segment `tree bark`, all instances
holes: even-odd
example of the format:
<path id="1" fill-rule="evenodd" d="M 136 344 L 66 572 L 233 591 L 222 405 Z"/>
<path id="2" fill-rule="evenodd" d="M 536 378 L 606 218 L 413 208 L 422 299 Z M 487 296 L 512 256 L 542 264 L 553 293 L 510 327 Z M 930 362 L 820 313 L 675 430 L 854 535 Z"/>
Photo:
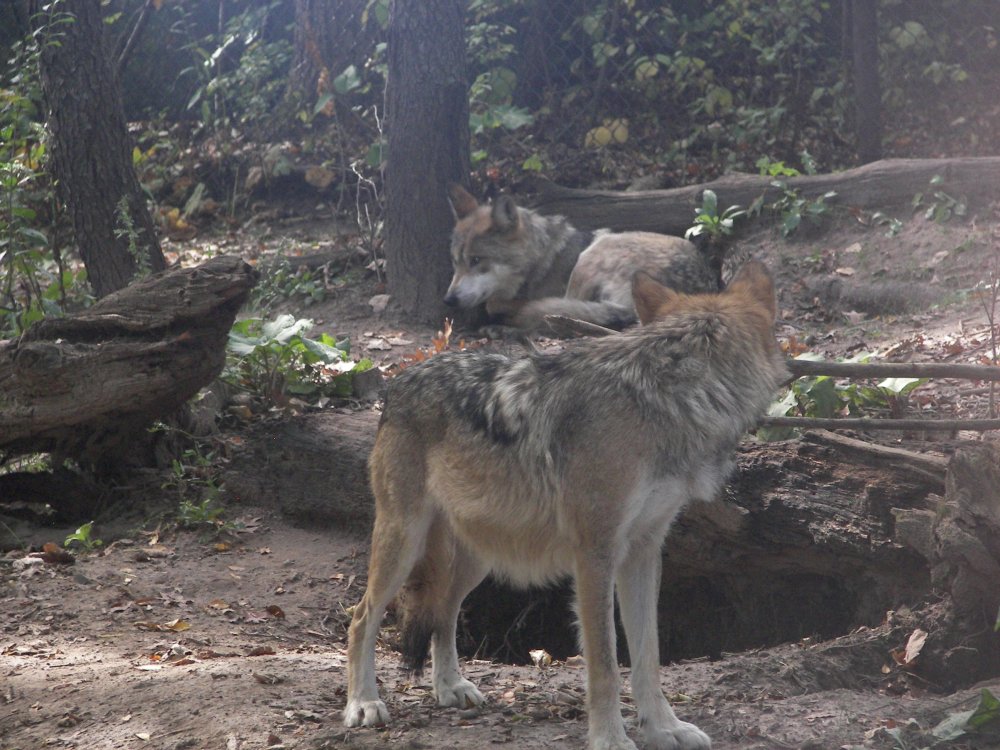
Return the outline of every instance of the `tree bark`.
<path id="1" fill-rule="evenodd" d="M 781 191 L 772 185 L 772 178 L 753 175 L 729 175 L 709 183 L 672 189 L 629 192 L 567 188 L 543 181 L 534 206 L 544 214 L 563 214 L 581 229 L 641 230 L 681 235 L 692 225 L 702 192 L 709 188 L 716 192 L 720 207 L 735 205 L 747 206 L 762 195 L 768 203 L 781 197 Z M 838 173 L 787 178 L 784 183 L 802 197 L 816 198 L 832 190 L 838 193 L 832 204 L 870 210 L 909 207 L 916 193 L 926 191 L 932 177 L 939 175 L 945 180 L 939 189 L 957 198 L 965 195 L 971 208 L 984 206 L 1000 197 L 1000 157 L 943 159 L 899 159 L 883 160 Z"/>
<path id="2" fill-rule="evenodd" d="M 861 163 L 870 163 L 882 158 L 881 91 L 879 73 L 877 0 L 853 0 L 851 7 L 852 42 L 857 134 L 859 156 Z"/>
<path id="3" fill-rule="evenodd" d="M 224 366 L 227 337 L 237 312 L 250 293 L 256 274 L 238 258 L 219 256 L 194 269 L 176 270 L 144 280 L 106 297 L 82 313 L 65 318 L 44 320 L 28 329 L 19 339 L 0 343 L 0 451 L 12 455 L 29 452 L 53 452 L 99 468 L 114 466 L 120 450 L 154 420 L 171 414 L 217 376 Z"/>
<path id="4" fill-rule="evenodd" d="M 393 0 L 390 13 L 386 106 L 389 159 L 385 177 L 386 195 L 385 249 L 389 292 L 403 311 L 435 326 L 450 312 L 442 302 L 451 276 L 449 240 L 454 221 L 445 193 L 448 182 L 466 183 L 469 172 L 468 88 L 465 76 L 465 49 L 463 23 L 463 3 L 458 0 Z"/>
<path id="5" fill-rule="evenodd" d="M 139 271 L 156 272 L 167 267 L 132 162 L 132 155 L 119 86 L 110 57 L 99 0 L 64 0 L 52 4 L 39 18 L 41 81 L 47 108 L 47 122 L 51 137 L 51 166 L 71 219 L 79 249 L 96 297 L 102 297 L 127 285 Z"/>

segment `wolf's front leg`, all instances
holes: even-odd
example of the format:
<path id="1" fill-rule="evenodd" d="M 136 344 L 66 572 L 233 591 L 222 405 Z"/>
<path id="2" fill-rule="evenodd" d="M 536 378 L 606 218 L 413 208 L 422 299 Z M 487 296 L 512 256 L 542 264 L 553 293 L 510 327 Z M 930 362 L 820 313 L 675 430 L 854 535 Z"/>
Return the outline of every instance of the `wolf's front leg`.
<path id="1" fill-rule="evenodd" d="M 612 575 L 604 556 L 580 550 L 577 557 L 575 576 L 578 608 L 587 673 L 588 750 L 636 750 L 636 746 L 626 735 L 620 708 L 619 674 L 614 633 L 613 604 L 614 588 Z"/>
<path id="2" fill-rule="evenodd" d="M 357 606 L 349 631 L 348 662 L 348 697 L 342 720 L 346 727 L 377 726 L 386 724 L 390 718 L 387 707 L 379 697 L 375 673 L 375 641 L 384 608 L 372 607 L 370 589 Z"/>
<path id="3" fill-rule="evenodd" d="M 620 566 L 617 579 L 619 608 L 628 643 L 631 663 L 631 680 L 633 693 L 638 709 L 639 722 L 650 750 L 711 750 L 711 739 L 695 725 L 678 720 L 660 688 L 657 618 L 657 604 L 660 585 L 661 559 L 660 545 L 648 544 L 634 550 Z"/>

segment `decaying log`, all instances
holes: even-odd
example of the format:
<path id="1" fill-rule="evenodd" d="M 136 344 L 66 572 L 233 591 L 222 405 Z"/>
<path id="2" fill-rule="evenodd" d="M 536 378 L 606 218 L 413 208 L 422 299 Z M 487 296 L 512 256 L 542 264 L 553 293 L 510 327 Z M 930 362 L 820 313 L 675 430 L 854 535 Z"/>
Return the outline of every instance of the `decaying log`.
<path id="1" fill-rule="evenodd" d="M 223 479 L 227 494 L 243 503 L 275 507 L 288 517 L 307 526 L 324 525 L 356 530 L 364 534 L 370 530 L 374 516 L 374 507 L 368 484 L 367 460 L 373 446 L 379 412 L 368 412 L 307 414 L 290 420 L 266 421 L 254 425 L 228 462 Z"/>
<path id="2" fill-rule="evenodd" d="M 172 270 L 133 284 L 104 298 L 84 312 L 64 318 L 44 320 L 28 329 L 20 338 L 0 344 L 0 451 L 10 456 L 28 452 L 51 452 L 96 466 L 114 464 L 116 451 L 152 421 L 169 415 L 217 376 L 224 366 L 226 338 L 237 313 L 255 282 L 255 272 L 239 258 L 217 257 L 195 268 Z"/>
<path id="3" fill-rule="evenodd" d="M 732 650 L 814 634 L 835 635 L 860 624 L 876 624 L 888 609 L 927 595 L 930 572 L 919 554 L 894 542 L 892 508 L 928 509 L 930 496 L 943 491 L 941 459 L 924 458 L 924 471 L 912 470 L 922 459 L 860 461 L 855 453 L 810 437 L 803 440 L 763 445 L 746 442 L 739 455 L 739 470 L 724 501 L 692 505 L 667 540 L 662 598 L 663 653 L 671 658 Z M 378 412 L 312 414 L 255 427 L 230 461 L 225 478 L 227 492 L 245 502 L 274 507 L 307 526 L 334 525 L 368 531 L 374 518 L 365 462 L 374 440 Z M 552 654 L 576 650 L 575 631 L 564 591 L 511 592 L 493 581 L 473 594 L 465 615 L 467 643 L 484 646 L 482 653 L 512 656 L 503 649 L 549 648 Z M 497 633 L 500 622 L 506 632 L 515 618 L 520 624 L 511 634 Z M 706 629 L 704 617 L 720 626 Z"/>
<path id="4" fill-rule="evenodd" d="M 681 235 L 693 224 L 694 212 L 704 189 L 712 189 L 717 194 L 720 207 L 735 205 L 747 206 L 763 195 L 768 203 L 781 197 L 781 190 L 771 185 L 775 178 L 746 174 L 725 176 L 709 183 L 672 189 L 628 192 L 618 191 L 571 189 L 543 182 L 533 206 L 543 213 L 564 215 L 581 229 L 641 230 Z M 927 191 L 931 178 L 939 175 L 944 180 L 939 189 L 957 198 L 963 196 L 982 204 L 999 197 L 996 188 L 1000 183 L 1000 157 L 943 159 L 897 159 L 877 161 L 857 168 L 835 173 L 785 178 L 785 184 L 803 198 L 816 198 L 830 191 L 838 193 L 832 203 L 870 210 L 909 206 L 916 193 Z"/>

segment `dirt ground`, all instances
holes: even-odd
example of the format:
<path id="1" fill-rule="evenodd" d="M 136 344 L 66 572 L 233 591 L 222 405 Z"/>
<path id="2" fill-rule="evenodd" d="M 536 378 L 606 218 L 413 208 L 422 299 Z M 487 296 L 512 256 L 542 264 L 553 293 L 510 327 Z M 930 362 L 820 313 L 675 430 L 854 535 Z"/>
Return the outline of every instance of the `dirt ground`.
<path id="1" fill-rule="evenodd" d="M 345 631 L 349 609 L 362 595 L 367 561 L 367 540 L 333 529 L 297 528 L 271 509 L 228 504 L 222 533 L 179 530 L 156 504 L 158 478 L 142 481 L 94 527 L 104 546 L 67 564 L 49 563 L 37 555 L 45 542 L 60 542 L 73 528 L 43 526 L 0 515 L 7 536 L 17 541 L 0 559 L 0 750 L 33 750 L 46 747 L 250 750 L 260 748 L 480 748 L 503 744 L 522 749 L 584 747 L 583 669 L 578 658 L 537 668 L 468 660 L 466 670 L 488 698 L 481 710 L 435 708 L 427 681 L 407 678 L 390 648 L 380 647 L 377 668 L 393 722 L 383 729 L 345 730 L 340 723 L 345 697 Z M 784 241 L 775 227 L 759 228 L 737 243 L 736 256 L 751 254 L 768 262 L 777 274 L 782 310 L 778 333 L 826 356 L 850 356 L 864 350 L 891 354 L 900 360 L 978 362 L 992 353 L 983 305 L 968 291 L 997 264 L 998 217 L 992 209 L 972 219 L 938 224 L 907 216 L 897 237 L 846 218 L 831 229 Z M 696 723 L 712 737 L 716 750 L 755 749 L 919 748 L 933 745 L 925 731 L 949 715 L 975 707 L 982 686 L 1000 696 L 1000 679 L 945 696 L 921 689 L 889 690 L 887 676 L 896 669 L 887 653 L 883 673 L 866 673 L 848 660 L 838 661 L 836 645 L 805 642 L 663 667 L 662 682 L 680 717 Z M 377 291 L 375 278 L 367 277 L 356 285 L 335 290 L 325 303 L 296 311 L 317 320 L 319 330 L 351 335 L 355 353 L 385 364 L 430 343 L 433 332 L 371 310 L 366 301 Z M 921 387 L 911 400 L 911 408 L 947 416 L 986 416 L 987 388 L 949 381 Z M 315 247 L 333 232 L 321 217 L 309 216 L 287 222 L 268 237 L 239 235 L 215 243 L 219 252 L 256 252 L 261 245 Z M 622 704 L 630 732 L 638 740 L 625 668 Z M 947 746 L 963 748 L 999 747 L 995 740 L 963 738 Z M 207 243 L 197 240 L 174 250 L 207 252 Z"/>

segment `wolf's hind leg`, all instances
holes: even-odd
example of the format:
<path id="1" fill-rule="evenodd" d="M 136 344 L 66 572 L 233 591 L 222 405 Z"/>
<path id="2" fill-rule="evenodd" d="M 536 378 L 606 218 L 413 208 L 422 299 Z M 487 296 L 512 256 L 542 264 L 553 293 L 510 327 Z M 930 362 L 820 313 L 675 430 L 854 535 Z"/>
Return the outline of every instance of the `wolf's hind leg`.
<path id="1" fill-rule="evenodd" d="M 482 704 L 483 697 L 473 684 L 460 675 L 456 644 L 456 625 L 461 603 L 469 592 L 486 576 L 487 568 L 455 536 L 446 518 L 437 516 L 429 529 L 425 553 L 414 569 L 406 585 L 402 641 L 404 661 L 410 670 L 420 673 L 430 648 L 432 659 L 432 681 L 437 702 L 442 706 L 468 707 Z"/>
<path id="2" fill-rule="evenodd" d="M 466 708 L 483 704 L 484 697 L 473 683 L 461 676 L 459 667 L 456 643 L 457 620 L 462 601 L 485 577 L 487 570 L 481 561 L 465 549 L 461 542 L 456 542 L 451 564 L 450 586 L 444 591 L 437 609 L 436 625 L 432 643 L 432 679 L 435 696 L 439 705 Z"/>
<path id="3" fill-rule="evenodd" d="M 383 701 L 379 698 L 375 672 L 375 644 L 381 620 L 387 606 L 405 581 L 416 561 L 424 551 L 430 519 L 427 514 L 411 518 L 383 514 L 377 516 L 373 532 L 367 590 L 355 610 L 349 630 L 348 655 L 348 692 L 343 721 L 347 727 L 383 725 L 389 720 L 388 711 Z"/>
<path id="4" fill-rule="evenodd" d="M 710 750 L 711 742 L 707 735 L 694 725 L 677 719 L 660 686 L 657 610 L 661 569 L 661 545 L 647 543 L 636 544 L 619 567 L 617 578 L 617 593 L 621 618 L 626 632 L 631 664 L 631 679 L 633 694 L 638 710 L 638 719 L 646 740 L 646 746 L 652 750 Z"/>

